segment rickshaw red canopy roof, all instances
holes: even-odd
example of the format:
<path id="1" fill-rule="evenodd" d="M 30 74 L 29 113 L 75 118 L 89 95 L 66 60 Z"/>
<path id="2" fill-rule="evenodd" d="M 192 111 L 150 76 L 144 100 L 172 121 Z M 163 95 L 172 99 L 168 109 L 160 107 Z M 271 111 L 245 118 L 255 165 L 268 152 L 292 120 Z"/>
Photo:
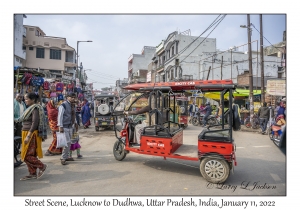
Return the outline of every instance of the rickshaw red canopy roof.
<path id="1" fill-rule="evenodd" d="M 138 90 L 142 88 L 166 87 L 170 87 L 173 91 L 189 90 L 193 90 L 197 89 L 202 86 L 215 85 L 231 85 L 233 84 L 232 80 L 196 80 L 192 81 L 185 81 L 169 82 L 149 83 L 142 83 L 132 84 L 125 87 L 122 89 L 133 90 Z"/>

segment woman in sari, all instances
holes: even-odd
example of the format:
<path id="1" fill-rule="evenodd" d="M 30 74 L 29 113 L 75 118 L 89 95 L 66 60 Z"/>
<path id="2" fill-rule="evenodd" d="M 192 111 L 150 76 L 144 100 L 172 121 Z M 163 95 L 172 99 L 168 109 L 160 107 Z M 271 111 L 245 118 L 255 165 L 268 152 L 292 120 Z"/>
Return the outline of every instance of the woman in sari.
<path id="1" fill-rule="evenodd" d="M 83 126 L 84 124 L 84 129 L 89 128 L 87 127 L 91 125 L 90 121 L 91 115 L 90 110 L 89 103 L 85 98 L 83 102 L 84 104 L 81 111 L 82 121 Z"/>
<path id="2" fill-rule="evenodd" d="M 25 96 L 25 102 L 28 107 L 22 115 L 18 120 L 18 122 L 23 122 L 22 133 L 22 141 L 21 160 L 27 164 L 29 175 L 25 176 L 19 180 L 39 179 L 44 173 L 47 167 L 47 165 L 42 162 L 38 159 L 43 157 L 42 148 L 42 140 L 47 138 L 46 126 L 44 110 L 42 106 L 37 103 L 39 96 L 34 93 L 27 93 Z M 40 171 L 37 174 L 37 169 Z"/>
<path id="3" fill-rule="evenodd" d="M 58 121 L 57 122 L 58 116 L 58 110 L 53 100 L 50 100 L 47 104 L 46 109 L 47 107 L 48 118 L 49 126 L 52 132 L 53 136 L 53 140 L 51 144 L 45 154 L 47 156 L 58 155 L 62 154 L 62 149 L 64 148 L 56 148 L 57 143 L 57 139 L 56 132 L 58 132 L 59 129 L 57 125 Z"/>

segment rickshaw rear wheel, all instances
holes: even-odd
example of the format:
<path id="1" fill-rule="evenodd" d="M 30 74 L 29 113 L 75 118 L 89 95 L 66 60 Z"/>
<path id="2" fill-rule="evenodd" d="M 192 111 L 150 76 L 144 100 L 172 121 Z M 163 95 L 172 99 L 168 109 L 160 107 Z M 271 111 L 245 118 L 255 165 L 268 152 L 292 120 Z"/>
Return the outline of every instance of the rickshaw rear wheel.
<path id="1" fill-rule="evenodd" d="M 99 127 L 97 126 L 95 126 L 95 131 L 99 131 Z"/>
<path id="2" fill-rule="evenodd" d="M 126 146 L 123 143 L 118 140 L 114 143 L 113 149 L 113 153 L 116 160 L 121 161 L 126 157 L 126 153 L 124 147 Z"/>
<path id="3" fill-rule="evenodd" d="M 230 172 L 230 170 L 228 162 L 226 160 L 219 158 L 221 157 L 214 158 L 216 157 L 206 157 L 208 158 L 204 158 L 200 163 L 200 172 L 203 177 L 209 182 L 214 183 L 222 183 L 226 181 L 229 176 Z"/>

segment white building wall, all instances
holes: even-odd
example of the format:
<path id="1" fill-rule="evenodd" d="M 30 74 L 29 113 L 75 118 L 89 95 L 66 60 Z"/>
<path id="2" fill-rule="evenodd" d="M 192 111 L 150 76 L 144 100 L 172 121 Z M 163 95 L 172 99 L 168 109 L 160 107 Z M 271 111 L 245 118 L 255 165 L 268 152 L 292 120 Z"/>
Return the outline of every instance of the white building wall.
<path id="1" fill-rule="evenodd" d="M 26 51 L 23 50 L 23 35 L 24 31 L 23 22 L 23 14 L 19 14 L 21 15 L 14 15 L 14 66 L 22 66 L 22 61 L 26 59 Z"/>
<path id="2" fill-rule="evenodd" d="M 138 71 L 140 69 L 147 70 L 148 68 L 149 63 L 151 62 L 153 57 L 155 53 L 156 48 L 153 47 L 149 48 L 145 46 L 144 51 L 144 55 L 138 54 L 133 54 L 132 71 L 132 73 L 134 73 Z"/>
<path id="3" fill-rule="evenodd" d="M 200 65 L 199 63 L 203 52 L 216 52 L 216 38 L 208 38 L 206 39 L 202 37 L 190 36 L 179 34 L 177 34 L 165 43 L 165 46 L 167 46 L 169 42 L 173 42 L 175 40 L 179 40 L 178 47 L 178 54 L 166 61 L 165 64 L 164 70 L 167 70 L 171 66 L 175 66 L 175 59 L 179 59 L 179 64 L 182 70 L 182 75 L 192 75 L 194 79 L 200 79 Z M 175 71 L 173 71 L 174 77 L 175 79 L 179 79 L 181 77 L 177 71 L 177 77 L 175 77 Z M 192 44 L 187 48 L 186 48 L 191 42 Z M 168 73 L 165 74 L 168 75 Z"/>
<path id="4" fill-rule="evenodd" d="M 209 68 L 211 65 L 211 70 L 209 76 L 209 80 L 216 80 L 221 79 L 221 69 L 222 57 L 223 55 L 222 75 L 222 79 L 232 79 L 234 83 L 237 83 L 237 76 L 244 73 L 244 71 L 249 71 L 248 55 L 241 52 L 232 52 L 232 66 L 231 63 L 231 52 L 223 52 L 225 53 L 217 54 L 212 60 L 213 53 L 203 53 L 201 62 L 200 67 L 200 79 L 206 80 Z M 277 75 L 278 67 L 280 64 L 280 58 L 272 56 L 264 56 L 264 77 L 277 78 L 278 74 Z M 261 77 L 260 55 L 256 53 L 252 53 L 252 67 L 253 77 Z"/>

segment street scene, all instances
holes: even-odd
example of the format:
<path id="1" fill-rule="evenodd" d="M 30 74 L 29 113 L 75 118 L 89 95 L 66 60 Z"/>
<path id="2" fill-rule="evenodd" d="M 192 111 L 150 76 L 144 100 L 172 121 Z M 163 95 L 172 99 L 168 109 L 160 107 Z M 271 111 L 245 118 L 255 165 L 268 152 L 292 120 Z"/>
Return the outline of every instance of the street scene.
<path id="1" fill-rule="evenodd" d="M 76 195 L 83 196 L 176 196 L 222 195 L 239 196 L 244 195 L 261 196 L 282 195 L 286 195 L 286 155 L 271 141 L 267 135 L 263 136 L 257 132 L 245 131 L 238 131 L 233 133 L 234 138 L 236 145 L 237 165 L 234 170 L 224 185 L 218 184 L 210 185 L 201 175 L 199 169 L 199 161 L 188 161 L 173 159 L 165 159 L 158 157 L 129 153 L 124 160 L 118 161 L 114 158 L 113 151 L 113 144 L 117 140 L 112 130 L 104 130 L 97 133 L 92 127 L 88 129 L 80 129 L 79 134 L 82 148 L 81 153 L 84 159 L 77 159 L 62 169 L 60 162 L 60 156 L 47 156 L 42 159 L 49 167 L 49 172 L 43 176 L 40 180 L 29 180 L 25 182 L 20 182 L 20 178 L 28 171 L 25 163 L 15 169 L 14 182 L 14 194 L 17 196 L 34 196 L 38 195 L 49 196 L 61 196 L 65 195 L 72 196 Z M 202 128 L 190 125 L 184 130 L 184 142 L 196 143 L 198 134 L 201 132 Z M 43 146 L 43 151 L 47 150 L 52 139 L 46 140 Z"/>
<path id="2" fill-rule="evenodd" d="M 287 119 L 286 14 L 241 14 L 145 15 L 52 15 L 14 14 L 14 70 L 13 107 L 14 116 L 13 195 L 25 206 L 116 206 L 167 207 L 172 206 L 245 208 L 271 206 L 281 206 L 275 196 L 286 198 L 287 194 L 287 158 L 286 137 Z M 51 201 L 52 196 L 63 197 L 82 196 L 84 200 L 78 199 Z M 237 201 L 229 200 L 232 196 L 241 196 Z M 36 199 L 35 196 L 42 196 L 51 200 Z M 89 196 L 101 198 L 88 201 Z M 261 199 L 255 203 L 255 198 Z"/>

